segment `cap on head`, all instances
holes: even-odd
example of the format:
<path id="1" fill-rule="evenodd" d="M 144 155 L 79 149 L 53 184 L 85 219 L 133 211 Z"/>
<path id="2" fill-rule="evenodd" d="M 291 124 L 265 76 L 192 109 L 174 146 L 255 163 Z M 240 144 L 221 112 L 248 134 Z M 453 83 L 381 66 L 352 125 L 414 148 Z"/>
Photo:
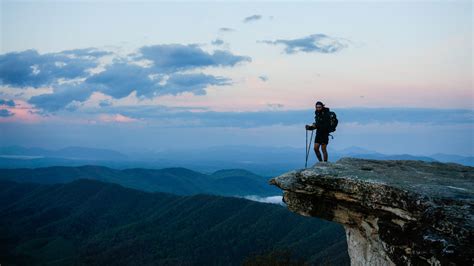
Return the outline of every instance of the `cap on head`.
<path id="1" fill-rule="evenodd" d="M 324 105 L 321 101 L 317 101 L 315 105 L 316 107 L 316 105 L 320 105 L 324 107 Z"/>

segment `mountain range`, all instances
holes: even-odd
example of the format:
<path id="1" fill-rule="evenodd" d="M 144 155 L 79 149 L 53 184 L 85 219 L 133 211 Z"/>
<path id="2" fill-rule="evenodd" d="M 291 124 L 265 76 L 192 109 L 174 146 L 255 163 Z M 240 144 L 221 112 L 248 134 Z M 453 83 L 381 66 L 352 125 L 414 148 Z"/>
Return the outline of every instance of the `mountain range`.
<path id="1" fill-rule="evenodd" d="M 242 169 L 232 169 L 220 170 L 210 174 L 204 174 L 184 168 L 174 167 L 176 168 L 153 169 L 133 168 L 120 170 L 102 166 L 89 165 L 75 167 L 63 166 L 53 166 L 41 168 L 30 168 L 0 169 L 0 180 L 9 180 L 19 182 L 30 182 L 46 184 L 65 183 L 84 178 L 120 184 L 127 187 L 153 192 L 157 191 L 171 193 L 179 195 L 191 195 L 200 193 L 231 196 L 238 196 L 257 195 L 262 197 L 269 196 L 280 195 L 281 191 L 275 187 L 267 184 L 269 177 L 263 177 Z"/>
<path id="2" fill-rule="evenodd" d="M 182 196 L 159 192 L 150 193 L 96 180 L 80 179 L 64 184 L 22 183 L 0 180 L 0 261 L 6 265 L 229 265 L 241 265 L 259 254 L 268 254 L 276 250 L 289 250 L 294 258 L 299 258 L 315 265 L 349 265 L 349 260 L 344 230 L 340 225 L 315 218 L 306 217 L 290 212 L 283 206 L 256 202 L 240 198 L 201 194 Z M 222 172 L 216 174 L 216 179 L 228 174 Z"/>
<path id="3" fill-rule="evenodd" d="M 144 168 L 157 169 L 173 167 L 182 167 L 205 173 L 210 173 L 222 169 L 235 168 L 246 169 L 260 175 L 269 176 L 279 175 L 292 169 L 303 167 L 305 158 L 304 150 L 291 147 L 265 147 L 243 146 L 220 146 L 203 149 L 180 149 L 153 151 L 145 151 L 124 153 L 112 150 L 83 147 L 68 147 L 57 150 L 51 150 L 33 147 L 13 146 L 2 146 L 0 150 L 0 168 L 15 168 L 26 167 L 31 168 L 63 165 L 63 166 L 100 165 L 118 169 L 137 168 Z M 400 154 L 384 154 L 354 146 L 339 150 L 329 149 L 329 161 L 335 161 L 342 157 L 350 157 L 382 160 L 393 159 L 404 159 L 429 161 L 452 162 L 470 166 L 474 166 L 474 156 L 465 156 L 445 154 L 420 155 Z M 314 154 L 310 154 L 310 163 L 315 161 Z"/>

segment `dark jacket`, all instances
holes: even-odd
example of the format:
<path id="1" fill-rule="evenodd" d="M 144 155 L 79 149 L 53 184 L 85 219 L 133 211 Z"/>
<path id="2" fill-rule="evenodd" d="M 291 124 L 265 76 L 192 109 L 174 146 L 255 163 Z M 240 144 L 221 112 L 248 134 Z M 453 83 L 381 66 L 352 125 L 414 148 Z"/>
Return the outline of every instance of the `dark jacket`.
<path id="1" fill-rule="evenodd" d="M 330 120 L 330 113 L 329 115 L 330 109 L 326 107 L 325 107 L 321 110 L 321 114 L 316 111 L 315 112 L 315 123 L 312 125 L 316 125 L 316 127 L 317 131 L 321 133 L 325 133 L 329 134 Z"/>

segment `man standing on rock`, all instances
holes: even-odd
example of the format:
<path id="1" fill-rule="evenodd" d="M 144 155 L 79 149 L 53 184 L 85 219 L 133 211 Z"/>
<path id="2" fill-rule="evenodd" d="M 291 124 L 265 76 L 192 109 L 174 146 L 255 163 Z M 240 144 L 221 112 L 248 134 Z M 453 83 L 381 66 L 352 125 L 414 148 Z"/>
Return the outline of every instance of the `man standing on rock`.
<path id="1" fill-rule="evenodd" d="M 317 129 L 316 134 L 314 146 L 314 150 L 319 161 L 324 161 L 321 155 L 320 148 L 321 147 L 323 154 L 325 163 L 328 159 L 327 146 L 329 141 L 330 115 L 330 109 L 326 107 L 321 101 L 317 101 L 315 105 L 315 122 L 311 125 L 306 125 L 306 130 L 312 130 Z"/>

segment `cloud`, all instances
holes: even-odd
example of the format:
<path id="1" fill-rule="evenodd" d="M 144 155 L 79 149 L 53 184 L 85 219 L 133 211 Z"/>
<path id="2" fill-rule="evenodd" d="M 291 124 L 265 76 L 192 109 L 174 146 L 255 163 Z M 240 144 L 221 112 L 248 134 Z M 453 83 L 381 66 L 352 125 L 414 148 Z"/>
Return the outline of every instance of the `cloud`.
<path id="1" fill-rule="evenodd" d="M 186 71 L 195 71 L 210 67 L 233 67 L 240 63 L 252 61 L 250 57 L 235 55 L 228 51 L 216 50 L 209 52 L 205 51 L 195 44 L 164 44 L 140 47 L 137 52 L 123 57 L 115 56 L 111 63 L 103 67 L 103 71 L 94 74 L 89 70 L 98 66 L 98 58 L 112 53 L 92 48 L 68 50 L 57 53 L 41 54 L 34 50 L 0 55 L 1 84 L 19 87 L 25 87 L 29 86 L 38 87 L 43 86 L 52 88 L 52 93 L 36 95 L 30 98 L 28 102 L 49 112 L 53 112 L 65 109 L 72 111 L 82 106 L 84 102 L 95 92 L 100 92 L 116 99 L 124 98 L 134 91 L 139 98 L 150 98 L 161 95 L 175 95 L 186 92 L 201 96 L 206 93 L 205 88 L 212 85 L 221 86 L 232 84 L 231 80 L 225 77 L 201 73 L 182 73 Z"/>
<path id="2" fill-rule="evenodd" d="M 113 104 L 112 101 L 108 100 L 102 100 L 99 102 L 99 106 L 101 107 L 105 107 L 110 106 Z"/>
<path id="3" fill-rule="evenodd" d="M 135 65 L 124 63 L 118 63 L 110 66 L 104 71 L 87 79 L 85 83 L 95 88 L 95 90 L 111 96 L 117 99 L 125 97 L 136 90 L 137 97 L 143 97 L 150 98 L 161 95 L 176 95 L 185 92 L 190 92 L 199 95 L 205 94 L 204 88 L 210 85 L 227 85 L 231 84 L 230 79 L 208 75 L 201 73 L 192 73 L 188 74 L 178 73 L 172 73 L 164 75 L 158 74 L 154 79 L 149 76 L 154 73 L 151 68 L 145 68 Z"/>
<path id="4" fill-rule="evenodd" d="M 243 19 L 243 22 L 246 23 L 259 20 L 263 17 L 260 15 L 254 14 L 256 15 L 249 16 Z"/>
<path id="5" fill-rule="evenodd" d="M 149 97 L 153 96 L 153 92 L 159 88 L 158 81 L 152 79 L 148 76 L 153 73 L 151 69 L 121 61 L 107 66 L 104 71 L 90 77 L 85 80 L 84 85 L 94 89 L 94 91 L 99 91 L 112 97 L 118 99 L 128 96 L 132 91 L 136 90 L 138 96 L 145 96 Z"/>
<path id="6" fill-rule="evenodd" d="M 268 203 L 282 205 L 286 205 L 282 200 L 282 196 L 273 196 L 263 197 L 256 195 L 248 195 L 242 197 L 249 200 L 265 203 Z"/>
<path id="7" fill-rule="evenodd" d="M 95 48 L 91 47 L 90 48 L 78 49 L 66 50 L 61 52 L 62 54 L 66 54 L 71 55 L 82 57 L 86 56 L 88 57 L 99 58 L 104 56 L 113 54 L 112 52 L 99 50 Z"/>
<path id="8" fill-rule="evenodd" d="M 83 101 L 87 100 L 92 93 L 94 89 L 82 83 L 80 84 L 64 84 L 61 86 L 55 87 L 53 93 L 43 94 L 31 97 L 28 101 L 30 104 L 34 104 L 35 106 L 43 109 L 44 110 L 53 112 L 65 108 L 69 104 L 74 101 Z M 71 105 L 69 110 L 74 110 Z"/>
<path id="9" fill-rule="evenodd" d="M 200 107 L 173 107 L 161 105 L 153 104 L 151 105 L 124 105 L 126 106 L 113 105 L 98 107 L 91 107 L 83 109 L 81 113 L 76 115 L 83 115 L 85 116 L 94 115 L 98 113 L 105 114 L 114 114 L 119 113 L 126 116 L 133 117 L 140 119 L 150 119 L 155 118 L 159 119 L 164 118 L 162 119 L 172 118 L 170 119 L 178 118 L 196 110 L 202 111 L 206 111 L 208 108 Z"/>
<path id="10" fill-rule="evenodd" d="M 15 115 L 12 112 L 6 109 L 0 109 L 0 117 L 9 117 Z"/>
<path id="11" fill-rule="evenodd" d="M 308 52 L 327 53 L 335 53 L 347 47 L 346 43 L 343 39 L 330 37 L 324 34 L 315 34 L 304 37 L 295 39 L 280 39 L 272 41 L 268 40 L 256 41 L 273 45 L 279 45 L 281 44 L 285 46 L 284 52 L 288 54 L 294 54 L 299 52 L 303 52 L 310 53 Z"/>
<path id="12" fill-rule="evenodd" d="M 180 44 L 167 44 L 163 45 L 144 46 L 138 50 L 141 54 L 136 56 L 136 59 L 146 59 L 153 62 L 153 68 L 158 71 L 165 72 L 173 72 L 199 68 L 206 67 L 217 67 L 234 66 L 240 62 L 250 62 L 251 58 L 247 56 L 237 56 L 227 51 L 217 50 L 212 53 L 208 53 L 200 48 L 195 44 L 184 45 Z"/>
<path id="13" fill-rule="evenodd" d="M 211 42 L 214 46 L 215 45 L 218 46 L 224 44 L 224 41 L 221 39 L 217 39 Z"/>
<path id="14" fill-rule="evenodd" d="M 120 114 L 124 116 L 144 121 L 150 125 L 159 125 L 159 127 L 173 127 L 177 128 L 188 127 L 204 128 L 209 127 L 256 128 L 270 126 L 300 126 L 314 122 L 314 109 L 292 110 L 285 110 L 285 106 L 281 103 L 274 103 L 270 102 L 265 104 L 264 110 L 247 112 L 223 112 L 213 111 L 205 107 L 178 107 L 150 104 L 118 105 L 120 104 L 97 106 L 99 105 L 88 105 L 81 108 L 81 112 L 74 112 L 60 111 L 61 117 L 68 121 L 74 121 L 78 119 L 87 120 L 93 118 L 98 114 L 106 114 L 113 115 Z M 474 110 L 468 109 L 442 109 L 420 108 L 330 108 L 337 113 L 340 124 L 340 131 L 351 125 L 355 125 L 361 128 L 370 128 L 370 125 L 387 126 L 387 130 L 394 125 L 447 126 L 463 126 L 467 127 L 474 124 Z M 44 118 L 50 116 L 48 112 L 42 114 L 42 109 L 36 109 L 35 114 L 40 115 Z M 54 109 L 54 99 L 44 103 L 52 106 L 46 106 Z M 21 109 L 11 109 L 16 117 Z"/>
<path id="15" fill-rule="evenodd" d="M 270 109 L 274 110 L 281 109 L 285 106 L 284 105 L 279 103 L 268 103 L 267 105 Z"/>
<path id="16" fill-rule="evenodd" d="M 231 80 L 227 78 L 223 77 L 218 77 L 211 75 L 207 75 L 202 73 L 192 74 L 182 74 L 176 73 L 171 76 L 167 79 L 165 84 L 157 91 L 157 95 L 163 95 L 168 94 L 175 95 L 184 92 L 190 92 L 196 95 L 205 95 L 205 88 L 211 85 L 223 86 L 224 85 L 231 85 Z"/>
<path id="17" fill-rule="evenodd" d="M 263 126 L 282 125 L 302 125 L 312 123 L 314 119 L 314 109 L 296 110 L 283 110 L 284 105 L 279 103 L 271 104 L 266 105 L 271 110 L 247 112 L 220 112 L 205 110 L 197 112 L 184 108 L 157 106 L 131 106 L 123 107 L 117 106 L 102 108 L 99 111 L 103 113 L 115 113 L 119 112 L 124 115 L 132 117 L 145 119 L 150 122 L 155 120 L 160 121 L 170 120 L 181 121 L 183 126 L 210 127 L 229 127 L 250 128 Z M 436 109 L 412 108 L 331 108 L 336 113 L 341 124 L 355 123 L 360 125 L 392 123 L 427 124 L 435 125 L 474 124 L 474 111 L 467 109 Z"/>
<path id="18" fill-rule="evenodd" d="M 100 92 L 111 96 L 116 99 L 123 98 L 135 91 L 138 98 L 150 98 L 162 95 L 176 95 L 181 93 L 188 92 L 198 95 L 203 95 L 206 93 L 205 88 L 211 85 L 220 86 L 229 85 L 232 83 L 230 79 L 224 77 L 209 75 L 201 73 L 175 73 L 167 75 L 162 79 L 158 80 L 154 80 L 149 77 L 147 69 L 136 65 L 118 63 L 110 66 L 104 71 L 89 78 L 81 84 L 67 85 L 55 88 L 54 92 L 49 94 L 43 94 L 30 98 L 29 102 L 42 109 L 52 112 L 66 108 L 70 111 L 76 110 L 80 106 L 80 102 L 86 101 L 91 96 L 93 92 Z"/>
<path id="19" fill-rule="evenodd" d="M 219 31 L 222 32 L 231 32 L 235 31 L 235 29 L 226 27 L 223 27 L 219 28 Z"/>
<path id="20" fill-rule="evenodd" d="M 88 49 L 69 50 L 56 53 L 39 54 L 36 50 L 31 49 L 20 52 L 12 52 L 0 55 L 0 84 L 23 88 L 26 87 L 32 87 L 36 88 L 53 84 L 60 78 L 67 79 L 83 78 L 90 74 L 86 70 L 94 68 L 98 65 L 98 58 L 109 52 L 100 51 L 90 48 Z"/>
<path id="21" fill-rule="evenodd" d="M 10 107 L 14 107 L 15 106 L 15 102 L 12 100 L 0 99 L 0 105 L 5 105 Z"/>
<path id="22" fill-rule="evenodd" d="M 103 122 L 113 122 L 124 123 L 128 123 L 138 121 L 138 119 L 133 118 L 119 114 L 110 115 L 108 114 L 101 114 L 103 115 L 99 115 L 99 120 Z"/>

